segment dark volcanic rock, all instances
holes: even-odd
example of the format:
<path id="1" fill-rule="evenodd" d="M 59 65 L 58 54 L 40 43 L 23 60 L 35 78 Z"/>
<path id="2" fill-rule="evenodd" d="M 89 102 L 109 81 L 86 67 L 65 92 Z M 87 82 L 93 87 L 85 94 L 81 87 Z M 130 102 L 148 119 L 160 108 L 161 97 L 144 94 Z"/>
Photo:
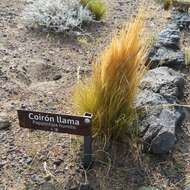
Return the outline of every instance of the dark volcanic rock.
<path id="1" fill-rule="evenodd" d="M 151 50 L 149 55 L 151 64 L 151 68 L 155 68 L 159 66 L 165 66 L 178 70 L 184 67 L 184 61 L 185 63 L 184 56 L 184 52 L 180 50 L 179 51 L 175 51 L 171 49 L 164 47 L 155 46 L 152 50 Z"/>
<path id="2" fill-rule="evenodd" d="M 176 22 L 178 27 L 182 30 L 189 30 L 190 28 L 190 17 L 188 13 L 186 12 L 176 12 L 178 13 L 174 13 L 174 22 Z"/>
<path id="3" fill-rule="evenodd" d="M 140 86 L 141 90 L 137 98 L 136 103 L 137 110 L 141 110 L 141 119 L 140 130 L 144 144 L 144 149 L 147 151 L 152 152 L 156 154 L 161 154 L 169 152 L 174 146 L 176 142 L 176 128 L 181 125 L 184 118 L 184 113 L 182 109 L 174 106 L 171 104 L 176 104 L 179 98 L 182 98 L 184 89 L 185 82 L 181 74 L 169 68 L 165 67 L 161 67 L 148 71 Z"/>
<path id="4" fill-rule="evenodd" d="M 54 79 L 55 81 L 61 79 L 62 77 L 62 75 L 56 75 L 53 77 L 53 81 Z"/>
<path id="5" fill-rule="evenodd" d="M 157 43 L 154 45 L 149 54 L 149 61 L 151 64 L 151 68 L 154 68 L 160 66 L 166 66 L 177 70 L 181 69 L 184 65 L 184 52 L 180 50 L 180 32 L 178 28 L 177 24 L 173 23 L 175 24 L 170 24 L 159 34 L 159 38 Z"/>
<path id="6" fill-rule="evenodd" d="M 154 92 L 159 94 L 168 100 L 172 103 L 172 102 L 176 101 L 176 98 L 180 99 L 183 97 L 183 93 L 185 84 L 185 81 L 182 75 L 182 74 L 179 73 L 167 67 L 158 67 L 158 68 L 148 71 L 143 80 L 140 87 L 142 90 L 145 89 L 149 89 Z"/>
<path id="7" fill-rule="evenodd" d="M 139 93 L 137 97 L 136 103 L 136 107 L 149 106 L 151 106 L 160 105 L 164 103 L 165 104 L 169 103 L 168 102 L 164 97 L 159 94 L 154 92 L 149 88 L 150 89 L 146 88 L 148 89 L 143 88 Z"/>
<path id="8" fill-rule="evenodd" d="M 169 152 L 174 146 L 176 142 L 176 136 L 175 132 L 176 128 L 180 125 L 184 117 L 183 111 L 173 108 L 167 108 L 163 109 L 153 110 L 152 113 L 147 115 L 146 118 L 147 126 L 146 130 L 143 135 L 144 145 L 145 150 L 148 151 L 152 152 L 156 154 L 161 154 Z"/>
<path id="9" fill-rule="evenodd" d="M 180 30 L 179 32 L 178 28 L 176 24 L 172 24 L 168 25 L 166 29 L 165 29 L 159 34 L 159 38 L 158 43 L 161 47 L 162 46 L 175 50 L 179 49 L 180 41 Z"/>
<path id="10" fill-rule="evenodd" d="M 89 184 L 81 184 L 79 190 L 92 190 L 92 189 Z"/>

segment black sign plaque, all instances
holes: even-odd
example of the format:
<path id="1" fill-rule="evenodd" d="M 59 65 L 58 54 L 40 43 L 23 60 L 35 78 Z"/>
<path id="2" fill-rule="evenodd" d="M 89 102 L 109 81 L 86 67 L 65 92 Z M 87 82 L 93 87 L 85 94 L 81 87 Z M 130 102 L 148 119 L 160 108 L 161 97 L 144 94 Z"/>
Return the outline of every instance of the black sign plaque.
<path id="1" fill-rule="evenodd" d="M 18 110 L 18 115 L 19 119 L 20 127 L 25 128 L 40 130 L 57 132 L 77 135 L 86 136 L 90 135 L 91 131 L 91 116 L 77 116 L 63 115 L 46 113 L 30 111 L 22 110 Z"/>
<path id="2" fill-rule="evenodd" d="M 46 113 L 33 111 L 23 110 L 18 110 L 18 115 L 20 127 L 25 128 L 36 130 L 50 131 L 53 132 L 66 133 L 76 135 L 84 136 L 84 166 L 85 168 L 89 168 L 92 163 L 92 138 L 91 134 L 92 122 L 92 115 L 88 113 L 84 114 L 84 116 L 61 115 L 59 114 Z"/>

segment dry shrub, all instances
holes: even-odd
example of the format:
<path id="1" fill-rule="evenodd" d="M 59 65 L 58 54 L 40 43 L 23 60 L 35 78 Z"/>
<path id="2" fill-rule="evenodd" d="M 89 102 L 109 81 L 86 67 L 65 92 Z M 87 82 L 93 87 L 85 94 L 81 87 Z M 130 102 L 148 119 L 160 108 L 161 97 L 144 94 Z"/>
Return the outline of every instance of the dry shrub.
<path id="1" fill-rule="evenodd" d="M 31 1 L 26 7 L 22 15 L 23 19 L 25 25 L 31 28 L 38 28 L 59 32 L 71 31 L 79 29 L 80 32 L 82 25 L 86 23 L 91 22 L 95 19 L 92 13 L 87 8 L 82 6 L 79 0 L 31 0 Z"/>
<path id="2" fill-rule="evenodd" d="M 145 64 L 148 51 L 148 43 L 143 40 L 142 34 L 144 26 L 144 18 L 143 14 L 139 14 L 134 21 L 134 22 L 123 28 L 118 36 L 113 37 L 111 44 L 102 52 L 100 57 L 93 66 L 92 76 L 85 81 L 79 82 L 75 90 L 74 97 L 79 113 L 89 112 L 92 113 L 94 117 L 93 124 L 93 132 L 94 136 L 104 137 L 117 139 L 127 135 L 133 135 L 136 129 L 133 124 L 136 118 L 136 113 L 134 107 L 134 101 L 138 92 L 138 86 L 146 70 Z"/>

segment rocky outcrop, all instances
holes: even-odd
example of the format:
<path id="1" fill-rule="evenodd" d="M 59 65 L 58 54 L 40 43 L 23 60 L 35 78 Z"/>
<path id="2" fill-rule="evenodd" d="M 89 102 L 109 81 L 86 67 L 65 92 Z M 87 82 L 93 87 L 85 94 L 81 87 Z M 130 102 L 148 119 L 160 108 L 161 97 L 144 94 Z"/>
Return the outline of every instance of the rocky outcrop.
<path id="1" fill-rule="evenodd" d="M 163 47 L 169 48 L 173 50 L 177 50 L 180 49 L 180 32 L 176 24 L 169 24 L 164 30 L 160 32 L 159 37 L 158 44 L 161 46 L 165 46 Z"/>
<path id="2" fill-rule="evenodd" d="M 166 66 L 172 68 L 176 70 L 180 70 L 184 65 L 184 52 L 180 51 L 175 51 L 171 49 L 168 49 L 164 47 L 159 46 L 155 46 L 150 52 L 150 61 L 151 65 L 150 66 L 151 68 L 155 68 L 159 66 Z"/>
<path id="3" fill-rule="evenodd" d="M 142 137 L 144 145 L 144 150 L 157 154 L 161 154 L 169 152 L 174 146 L 176 142 L 176 128 L 181 125 L 184 118 L 184 113 L 182 109 L 176 106 L 175 107 L 181 97 L 182 99 L 185 82 L 183 75 L 167 67 L 161 67 L 148 71 L 140 87 L 141 90 L 136 101 L 136 106 L 141 112 L 141 119 L 140 130 Z"/>
<path id="4" fill-rule="evenodd" d="M 190 28 L 190 15 L 186 12 L 174 12 L 173 20 L 177 25 L 180 30 L 189 30 Z"/>
<path id="5" fill-rule="evenodd" d="M 141 84 L 140 89 L 141 90 L 137 99 L 136 104 L 137 108 L 141 110 L 141 125 L 140 130 L 144 144 L 144 149 L 147 151 L 152 152 L 156 154 L 161 154 L 169 152 L 174 146 L 177 140 L 176 135 L 176 128 L 181 126 L 183 120 L 185 116 L 184 112 L 182 108 L 178 106 L 176 106 L 183 97 L 185 81 L 182 74 L 174 70 L 181 70 L 185 66 L 184 53 L 180 48 L 180 30 L 186 30 L 190 28 L 190 17 L 187 13 L 183 12 L 175 12 L 172 21 L 159 35 L 158 41 L 153 47 L 150 52 L 149 57 L 150 69 Z"/>
<path id="6" fill-rule="evenodd" d="M 183 98 L 183 91 L 185 83 L 185 82 L 184 78 L 182 74 L 177 72 L 172 69 L 165 67 L 160 67 L 149 71 L 145 76 L 142 82 L 140 87 L 142 90 L 147 89 L 151 89 L 154 93 L 158 93 L 168 100 L 172 103 L 176 101 L 176 98 L 180 99 Z"/>
<path id="7" fill-rule="evenodd" d="M 166 66 L 174 69 L 177 70 L 181 69 L 184 65 L 184 52 L 180 50 L 180 31 L 177 25 L 178 24 L 172 23 L 174 24 L 169 24 L 159 35 L 158 41 L 153 47 L 150 52 L 149 57 L 150 67 L 153 68 L 160 66 Z"/>

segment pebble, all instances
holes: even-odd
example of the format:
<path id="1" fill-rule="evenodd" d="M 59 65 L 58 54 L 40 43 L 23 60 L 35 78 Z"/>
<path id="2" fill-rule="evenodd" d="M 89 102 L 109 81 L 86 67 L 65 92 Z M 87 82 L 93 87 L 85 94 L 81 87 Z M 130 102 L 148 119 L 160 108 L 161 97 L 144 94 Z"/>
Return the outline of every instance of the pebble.
<path id="1" fill-rule="evenodd" d="M 0 190 L 6 190 L 4 186 L 0 186 Z"/>
<path id="2" fill-rule="evenodd" d="M 89 187 L 91 186 L 87 183 L 83 183 L 85 184 L 80 184 L 80 186 L 79 190 L 93 190 Z"/>
<path id="3" fill-rule="evenodd" d="M 10 123 L 8 118 L 5 113 L 0 113 L 0 130 L 8 129 L 10 127 Z"/>
<path id="4" fill-rule="evenodd" d="M 53 81 L 54 79 L 55 81 L 61 79 L 63 77 L 60 75 L 56 75 L 53 77 Z"/>
<path id="5" fill-rule="evenodd" d="M 54 161 L 54 163 L 57 167 L 58 166 L 63 162 L 63 159 L 58 159 Z"/>
<path id="6" fill-rule="evenodd" d="M 45 182 L 42 186 L 41 184 L 40 190 L 56 190 L 55 186 L 52 184 L 48 182 Z"/>
<path id="7" fill-rule="evenodd" d="M 32 163 L 32 158 L 28 157 L 30 158 L 27 158 L 25 162 L 27 163 L 25 164 L 29 164 Z"/>

